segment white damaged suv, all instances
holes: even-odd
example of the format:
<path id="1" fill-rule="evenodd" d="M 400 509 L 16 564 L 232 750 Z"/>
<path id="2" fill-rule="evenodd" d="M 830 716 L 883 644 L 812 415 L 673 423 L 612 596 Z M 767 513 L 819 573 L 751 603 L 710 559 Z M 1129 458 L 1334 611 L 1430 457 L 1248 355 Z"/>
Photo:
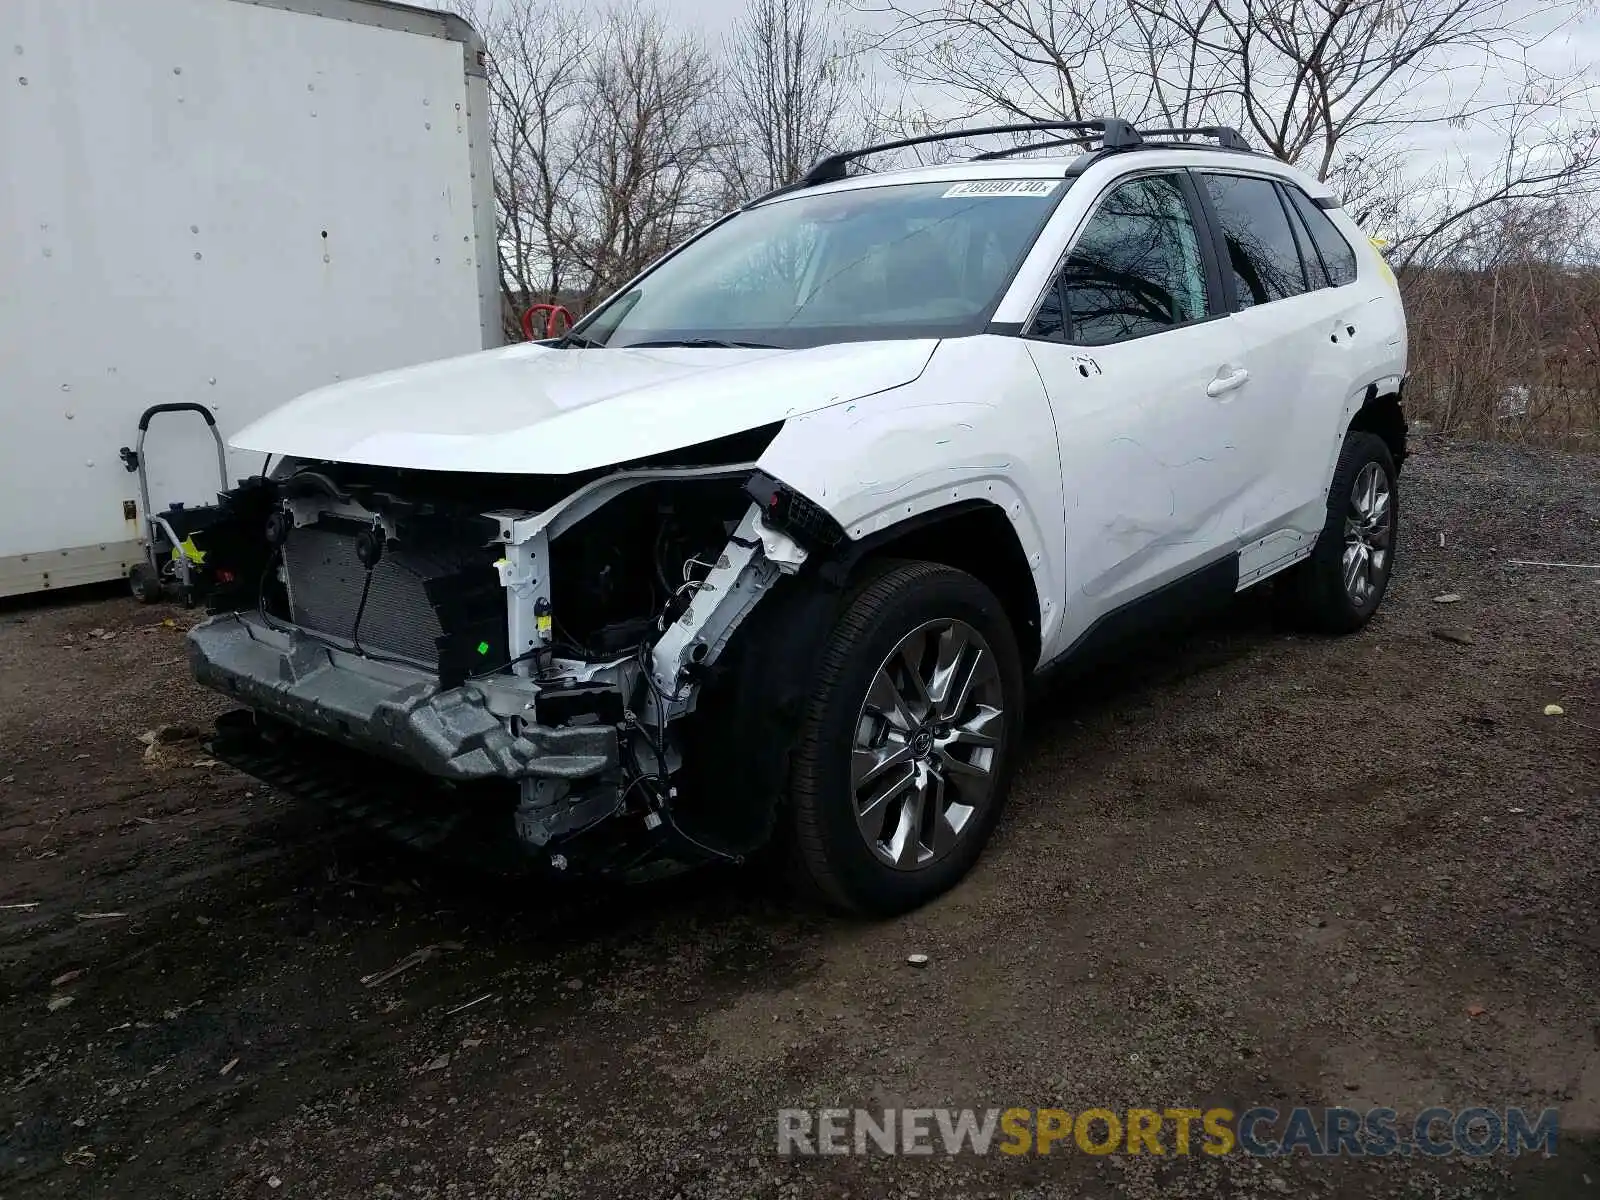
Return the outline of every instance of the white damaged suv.
<path id="1" fill-rule="evenodd" d="M 189 646 L 196 677 L 245 706 L 219 721 L 216 754 L 290 793 L 377 813 L 415 842 L 486 832 L 554 871 L 634 878 L 779 846 L 801 882 L 839 909 L 880 913 L 908 909 L 951 887 L 975 862 L 999 818 L 1019 752 L 1028 678 L 1277 576 L 1308 623 L 1334 634 L 1359 629 L 1384 597 L 1396 546 L 1407 332 L 1394 276 L 1325 186 L 1217 129 L 1147 132 L 1113 120 L 976 130 L 1044 139 L 943 166 L 852 174 L 872 148 L 824 160 L 802 180 L 714 223 L 597 308 L 568 335 L 333 385 L 293 401 L 236 435 L 235 447 L 271 454 L 276 467 L 231 491 L 205 545 L 220 585 Z"/>

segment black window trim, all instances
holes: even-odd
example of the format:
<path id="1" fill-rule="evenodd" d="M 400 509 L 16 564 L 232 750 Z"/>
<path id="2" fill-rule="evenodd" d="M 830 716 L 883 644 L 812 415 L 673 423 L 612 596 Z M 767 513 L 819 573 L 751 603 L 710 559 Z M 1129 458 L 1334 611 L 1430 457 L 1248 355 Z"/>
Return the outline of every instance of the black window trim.
<path id="1" fill-rule="evenodd" d="M 1299 252 L 1299 239 L 1296 233 L 1296 215 L 1287 211 L 1292 207 L 1285 196 L 1278 194 L 1277 189 L 1297 185 L 1281 176 L 1271 172 L 1238 168 L 1230 166 L 1192 166 L 1184 169 L 1199 175 L 1219 175 L 1251 178 L 1265 181 L 1273 186 L 1281 208 L 1285 208 L 1285 216 Z M 1226 253 L 1225 241 L 1221 232 L 1221 224 L 1205 188 L 1197 179 L 1194 185 L 1215 231 L 1216 251 L 1225 257 Z M 1302 252 L 1300 252 L 1302 275 L 1306 289 L 1296 295 L 1262 302 L 1266 304 L 1283 303 L 1322 289 L 1311 286 L 1310 279 Z M 1224 273 L 1231 303 L 1236 303 L 1237 295 L 1231 271 Z M 1323 287 L 1342 286 L 1332 284 L 1324 266 L 1324 274 L 1330 281 Z M 1340 207 L 1335 201 L 1329 205 L 1319 207 Z M 1307 195 L 1307 199 L 1313 203 L 1319 203 L 1316 199 Z M 1233 308 L 1235 313 L 1247 310 Z"/>
<path id="2" fill-rule="evenodd" d="M 1301 262 L 1302 272 L 1306 292 L 1313 292 L 1331 286 L 1331 277 L 1311 232 L 1285 192 L 1283 182 L 1275 181 L 1274 192 L 1289 224 L 1292 238 L 1296 245 Z M 1311 268 L 1314 261 L 1321 273 L 1322 283 L 1312 283 Z M 1309 258 L 1307 251 L 1309 245 Z"/>
<path id="3" fill-rule="evenodd" d="M 1048 283 L 1041 289 L 1023 322 L 991 325 L 987 332 L 1055 345 L 1063 345 L 1087 349 L 1128 343 L 1225 318 L 1230 313 L 1220 302 L 1220 281 L 1223 277 L 1210 222 L 1197 203 L 1203 199 L 1185 166 L 1147 167 L 1119 175 L 1108 181 L 1095 196 L 1078 225 L 1074 227 L 1052 269 Z M 1108 343 L 1080 343 L 1073 340 L 1070 325 L 1070 309 L 1063 294 L 1061 300 L 1064 315 L 1061 336 L 1046 336 L 1031 331 L 1046 296 L 1053 290 L 1059 290 L 1064 266 L 1089 223 L 1108 196 L 1125 183 L 1157 176 L 1173 177 L 1189 209 L 1201 255 L 1207 294 L 1207 312 L 1201 317 Z"/>
<path id="4" fill-rule="evenodd" d="M 1222 269 L 1225 259 L 1219 225 L 1202 188 L 1194 177 L 1193 168 L 1182 168 L 1180 186 L 1188 200 L 1197 235 L 1200 241 L 1207 286 L 1207 318 L 1231 315 L 1231 305 L 1225 302 L 1225 280 L 1231 281 L 1231 273 Z"/>
<path id="5" fill-rule="evenodd" d="M 1230 315 L 1237 310 L 1237 296 L 1232 270 L 1222 270 L 1221 265 L 1226 259 L 1227 251 L 1221 223 L 1202 180 L 1196 176 L 1215 172 L 1186 167 L 1184 172 L 1189 175 L 1191 189 L 1204 216 L 1211 256 L 1217 263 L 1219 278 L 1218 298 L 1225 312 Z"/>

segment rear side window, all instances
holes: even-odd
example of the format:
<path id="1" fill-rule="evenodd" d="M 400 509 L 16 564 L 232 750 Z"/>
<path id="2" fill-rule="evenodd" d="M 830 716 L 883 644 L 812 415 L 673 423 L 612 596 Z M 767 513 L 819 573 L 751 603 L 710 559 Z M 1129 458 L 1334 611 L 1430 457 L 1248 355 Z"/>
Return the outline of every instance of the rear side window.
<path id="1" fill-rule="evenodd" d="M 1338 228 L 1326 214 L 1297 187 L 1285 184 L 1283 189 L 1311 236 L 1332 286 L 1340 286 L 1356 281 L 1357 263 L 1355 253 Z"/>
<path id="2" fill-rule="evenodd" d="M 1036 317 L 1034 331 L 1037 336 L 1059 336 L 1065 326 L 1074 344 L 1105 345 L 1154 333 L 1205 317 L 1208 308 L 1199 240 L 1191 212 L 1178 181 L 1170 176 L 1150 176 L 1125 182 L 1109 193 L 1088 221 L 1064 265 L 1056 286 L 1046 297 Z"/>
<path id="3" fill-rule="evenodd" d="M 1236 310 L 1298 295 L 1308 290 L 1304 270 L 1287 215 L 1271 181 L 1241 176 L 1203 175 L 1204 184 L 1220 224 L 1236 292 Z"/>

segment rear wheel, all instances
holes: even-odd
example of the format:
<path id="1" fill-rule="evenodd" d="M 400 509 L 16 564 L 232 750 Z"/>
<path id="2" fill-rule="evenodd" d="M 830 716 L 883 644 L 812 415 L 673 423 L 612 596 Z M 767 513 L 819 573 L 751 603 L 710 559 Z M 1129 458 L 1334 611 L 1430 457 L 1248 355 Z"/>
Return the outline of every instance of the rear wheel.
<path id="1" fill-rule="evenodd" d="M 827 644 L 791 762 L 791 842 L 802 883 L 836 909 L 883 915 L 914 908 L 951 887 L 977 860 L 1003 809 L 1022 724 L 1023 678 L 1015 637 L 998 599 L 976 578 L 937 563 L 889 563 L 851 592 Z"/>
<path id="2" fill-rule="evenodd" d="M 1326 521 L 1311 556 L 1298 568 L 1296 597 L 1298 613 L 1307 625 L 1329 633 L 1348 633 L 1360 629 L 1375 612 L 1384 595 L 1392 573 L 1398 532 L 1399 500 L 1397 473 L 1388 445 L 1375 434 L 1353 430 L 1346 435 L 1329 492 Z"/>

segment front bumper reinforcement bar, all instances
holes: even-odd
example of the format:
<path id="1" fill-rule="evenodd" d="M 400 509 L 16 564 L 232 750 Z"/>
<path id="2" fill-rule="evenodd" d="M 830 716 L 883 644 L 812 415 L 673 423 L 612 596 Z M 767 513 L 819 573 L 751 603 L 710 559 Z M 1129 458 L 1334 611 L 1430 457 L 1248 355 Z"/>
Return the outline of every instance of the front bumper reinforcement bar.
<path id="1" fill-rule="evenodd" d="M 539 778 L 577 781 L 597 779 L 619 770 L 619 737 L 613 724 L 543 727 L 531 719 L 530 692 L 519 698 L 530 719 L 507 720 L 511 713 L 503 687 L 490 679 L 441 690 L 435 678 L 422 669 L 344 651 L 301 630 L 248 613 L 228 613 L 209 618 L 188 634 L 188 655 L 197 680 L 265 714 L 444 779 L 456 781 Z"/>

